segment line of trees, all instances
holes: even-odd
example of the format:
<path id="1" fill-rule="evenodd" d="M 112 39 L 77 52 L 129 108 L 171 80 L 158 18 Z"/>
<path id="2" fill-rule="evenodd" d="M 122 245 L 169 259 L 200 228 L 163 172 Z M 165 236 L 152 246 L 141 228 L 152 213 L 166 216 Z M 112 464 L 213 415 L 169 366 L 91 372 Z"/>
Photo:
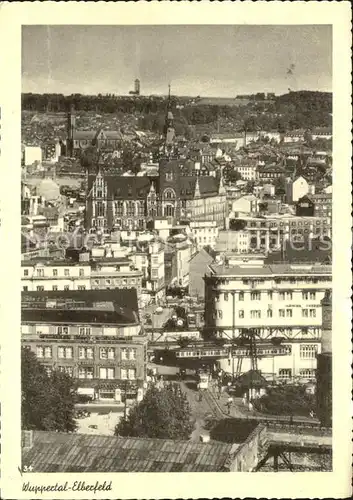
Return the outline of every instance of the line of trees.
<path id="1" fill-rule="evenodd" d="M 231 122 L 232 127 L 245 128 L 250 132 L 263 129 L 284 131 L 300 128 L 308 129 L 321 126 L 330 127 L 332 123 L 332 94 L 323 92 L 299 91 L 276 97 L 273 101 L 264 101 L 259 110 L 259 104 L 251 102 L 245 106 L 240 107 L 219 105 L 190 105 L 182 98 L 172 97 L 171 104 L 175 118 L 176 131 L 178 135 L 192 134 L 192 126 L 214 124 L 220 119 Z M 139 114 L 139 126 L 147 130 L 162 132 L 165 121 L 166 105 L 166 97 L 120 97 L 112 94 L 92 96 L 77 94 L 66 96 L 59 94 L 36 94 L 28 93 L 22 95 L 22 109 L 37 112 L 67 112 L 71 105 L 78 111 L 101 113 L 110 113 Z M 184 107 L 176 106 L 181 103 Z"/>

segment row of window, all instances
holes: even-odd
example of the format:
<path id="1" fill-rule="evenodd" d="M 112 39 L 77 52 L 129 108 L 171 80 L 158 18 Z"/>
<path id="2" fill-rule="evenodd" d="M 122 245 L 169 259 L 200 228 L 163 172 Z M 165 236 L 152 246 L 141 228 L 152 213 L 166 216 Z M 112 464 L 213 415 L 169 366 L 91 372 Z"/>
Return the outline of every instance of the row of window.
<path id="1" fill-rule="evenodd" d="M 94 379 L 94 367 L 79 367 L 78 372 L 78 379 Z M 115 368 L 110 368 L 101 367 L 99 370 L 99 379 L 116 379 L 116 372 Z M 127 380 L 136 380 L 136 368 L 130 368 L 126 369 L 121 367 L 120 372 L 120 379 Z M 72 366 L 59 366 L 58 369 L 60 372 L 65 373 L 72 377 L 74 374 L 74 370 Z M 48 374 L 52 371 L 50 367 L 45 367 Z"/>
<path id="2" fill-rule="evenodd" d="M 293 300 L 293 293 L 286 291 L 282 291 L 277 293 L 278 300 Z M 316 292 L 302 292 L 302 300 L 316 300 Z M 261 300 L 262 294 L 258 291 L 254 292 L 250 292 L 250 300 Z M 238 299 L 240 301 L 244 301 L 244 292 L 239 292 Z M 267 299 L 272 301 L 273 297 L 273 292 L 267 292 Z M 223 295 L 225 301 L 229 301 L 229 293 L 225 292 Z M 221 294 L 216 296 L 216 301 L 219 301 Z M 257 283 L 251 282 L 255 284 Z"/>
<path id="3" fill-rule="evenodd" d="M 36 272 L 37 277 L 44 277 L 45 273 L 44 274 L 45 268 L 39 268 L 41 269 L 37 269 Z M 70 269 L 66 269 L 65 267 L 64 272 L 64 276 L 66 277 L 70 277 Z M 53 277 L 57 277 L 58 275 L 58 269 L 52 269 L 52 275 Z M 79 277 L 84 277 L 85 273 L 83 268 L 80 268 L 79 271 Z M 24 276 L 29 276 L 29 271 L 28 269 L 24 269 Z"/>
<path id="4" fill-rule="evenodd" d="M 304 221 L 306 222 L 300 221 L 285 221 L 280 222 L 251 222 L 249 223 L 249 227 L 254 228 L 262 227 L 263 228 L 269 227 L 274 228 L 288 226 L 307 227 L 312 225 L 312 221 Z M 324 219 L 321 220 L 317 220 L 315 221 L 316 225 L 324 224 L 325 226 L 329 222 Z"/>
<path id="5" fill-rule="evenodd" d="M 315 369 L 309 369 L 305 368 L 303 369 L 299 369 L 299 376 L 303 378 L 312 379 L 316 378 L 315 377 Z M 283 369 L 279 369 L 278 374 L 279 378 L 283 379 L 283 380 L 292 378 L 292 369 L 288 368 L 281 368 Z"/>
<path id="6" fill-rule="evenodd" d="M 278 311 L 279 317 L 283 318 L 286 317 L 293 318 L 293 308 L 287 308 L 285 309 L 279 309 Z M 302 309 L 302 318 L 316 318 L 316 309 Z M 262 310 L 250 310 L 250 319 L 261 319 Z M 223 319 L 223 310 L 215 310 L 213 313 L 213 319 Z M 266 313 L 268 319 L 273 317 L 273 309 L 268 309 Z M 245 317 L 245 310 L 239 310 L 238 313 L 239 318 L 244 319 Z"/>
<path id="7" fill-rule="evenodd" d="M 132 217 L 145 215 L 145 206 L 144 202 L 134 201 L 127 201 L 125 202 L 121 200 L 115 202 L 114 206 L 115 210 L 115 215 L 120 216 L 124 216 L 124 215 Z"/>
<path id="8" fill-rule="evenodd" d="M 44 291 L 45 289 L 46 288 L 42 285 L 38 285 L 37 287 L 36 285 L 36 291 Z M 83 285 L 78 285 L 77 288 L 77 290 L 85 290 L 87 286 Z M 52 285 L 52 291 L 58 291 L 59 289 L 60 288 L 56 285 Z M 69 291 L 70 289 L 70 285 L 64 285 L 63 290 L 65 291 Z M 28 291 L 28 286 L 23 286 L 23 291 Z"/>
<path id="9" fill-rule="evenodd" d="M 103 347 L 99 349 L 99 357 L 102 361 L 107 359 L 112 360 L 116 359 L 117 353 L 117 349 L 109 347 Z M 74 354 L 73 347 L 69 346 L 58 346 L 58 359 L 72 359 Z M 37 358 L 52 358 L 53 351 L 51 346 L 37 346 L 36 350 Z M 78 355 L 79 359 L 94 359 L 94 349 L 91 347 L 78 347 Z M 136 360 L 136 354 L 137 350 L 133 348 L 120 348 L 121 354 L 121 360 Z"/>

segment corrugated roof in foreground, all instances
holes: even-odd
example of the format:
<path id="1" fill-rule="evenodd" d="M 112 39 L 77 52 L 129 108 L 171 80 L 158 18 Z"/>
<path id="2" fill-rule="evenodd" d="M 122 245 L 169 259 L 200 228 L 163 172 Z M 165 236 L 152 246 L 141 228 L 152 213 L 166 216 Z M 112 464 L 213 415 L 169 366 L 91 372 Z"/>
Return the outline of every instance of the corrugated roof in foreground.
<path id="1" fill-rule="evenodd" d="M 217 472 L 226 470 L 225 465 L 233 445 L 218 442 L 202 443 L 164 439 L 156 439 L 97 436 L 39 431 L 34 431 L 32 448 L 23 450 L 22 459 L 23 465 L 32 465 L 34 472 L 177 472 Z"/>

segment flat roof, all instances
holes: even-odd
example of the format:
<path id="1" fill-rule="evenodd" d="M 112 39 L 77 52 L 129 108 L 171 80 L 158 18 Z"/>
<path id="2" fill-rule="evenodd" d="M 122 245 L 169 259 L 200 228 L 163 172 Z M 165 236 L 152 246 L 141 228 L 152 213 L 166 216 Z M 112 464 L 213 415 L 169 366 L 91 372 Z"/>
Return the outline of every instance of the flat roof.
<path id="1" fill-rule="evenodd" d="M 230 266 L 218 265 L 213 264 L 209 265 L 212 275 L 223 276 L 256 276 L 292 275 L 304 275 L 308 274 L 312 275 L 317 274 L 327 275 L 332 276 L 332 266 L 328 265 L 321 265 L 275 264 L 265 265 L 261 267 L 257 266 L 251 266 L 250 262 L 249 265 Z"/>

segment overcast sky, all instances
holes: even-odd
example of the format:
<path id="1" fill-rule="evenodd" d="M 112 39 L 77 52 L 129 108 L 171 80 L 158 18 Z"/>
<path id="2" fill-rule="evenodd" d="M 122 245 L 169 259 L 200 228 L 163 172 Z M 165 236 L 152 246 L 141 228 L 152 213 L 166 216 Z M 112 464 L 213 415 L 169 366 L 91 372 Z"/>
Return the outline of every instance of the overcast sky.
<path id="1" fill-rule="evenodd" d="M 76 93 L 89 94 L 105 93 L 126 94 L 133 89 L 134 78 L 141 79 L 141 94 L 166 94 L 169 81 L 172 86 L 172 93 L 178 95 L 223 96 L 227 97 L 260 91 L 282 93 L 292 90 L 332 90 L 332 37 L 331 26 L 320 25 L 286 26 L 255 26 L 243 25 L 221 26 L 58 26 L 24 26 L 22 33 L 22 92 L 50 93 L 54 92 L 66 94 Z"/>

